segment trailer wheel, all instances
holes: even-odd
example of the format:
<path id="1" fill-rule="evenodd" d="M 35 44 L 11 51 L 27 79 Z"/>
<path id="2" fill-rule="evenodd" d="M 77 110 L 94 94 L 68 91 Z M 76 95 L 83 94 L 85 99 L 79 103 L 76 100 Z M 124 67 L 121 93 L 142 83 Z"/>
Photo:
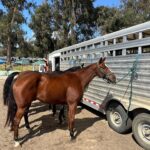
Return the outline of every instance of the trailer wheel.
<path id="1" fill-rule="evenodd" d="M 106 112 L 107 120 L 110 127 L 115 131 L 119 133 L 125 133 L 129 131 L 131 129 L 132 125 L 132 121 L 130 117 L 129 118 L 125 110 L 120 104 L 116 103 L 111 103 L 108 108 Z"/>
<path id="2" fill-rule="evenodd" d="M 139 144 L 142 147 L 147 150 L 150 150 L 150 114 L 142 113 L 138 115 L 134 118 L 132 126 L 133 133 L 136 140 Z"/>

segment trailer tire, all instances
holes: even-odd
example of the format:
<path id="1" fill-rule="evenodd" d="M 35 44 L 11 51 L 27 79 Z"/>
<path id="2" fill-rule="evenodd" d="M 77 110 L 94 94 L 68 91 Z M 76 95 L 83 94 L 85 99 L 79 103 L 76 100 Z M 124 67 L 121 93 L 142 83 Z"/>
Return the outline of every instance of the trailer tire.
<path id="1" fill-rule="evenodd" d="M 133 134 L 136 140 L 140 146 L 147 150 L 150 150 L 150 114 L 142 113 L 138 115 L 134 118 L 133 122 L 132 127 Z"/>
<path id="2" fill-rule="evenodd" d="M 132 121 L 130 117 L 128 117 L 127 112 L 125 110 L 120 104 L 116 103 L 111 103 L 108 108 L 106 112 L 107 120 L 110 127 L 115 131 L 122 134 L 123 133 L 127 133 L 132 127 Z"/>

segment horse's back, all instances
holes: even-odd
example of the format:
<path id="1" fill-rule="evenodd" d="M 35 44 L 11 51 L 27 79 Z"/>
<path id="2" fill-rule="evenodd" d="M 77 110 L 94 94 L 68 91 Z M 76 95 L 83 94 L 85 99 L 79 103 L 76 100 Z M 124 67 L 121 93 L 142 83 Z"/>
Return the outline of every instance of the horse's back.
<path id="1" fill-rule="evenodd" d="M 17 78 L 17 79 L 14 84 L 21 87 L 25 84 L 29 84 L 34 82 L 38 82 L 36 81 L 40 80 L 41 76 L 42 75 L 38 72 L 32 71 L 24 71 L 26 72 L 21 72 Z"/>

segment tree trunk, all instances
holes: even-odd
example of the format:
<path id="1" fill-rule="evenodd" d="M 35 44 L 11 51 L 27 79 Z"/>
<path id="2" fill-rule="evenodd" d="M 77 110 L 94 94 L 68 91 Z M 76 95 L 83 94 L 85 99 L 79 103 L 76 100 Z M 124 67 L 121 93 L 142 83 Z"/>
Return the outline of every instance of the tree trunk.
<path id="1" fill-rule="evenodd" d="M 7 50 L 7 64 L 11 65 L 11 37 L 9 35 L 8 37 Z"/>
<path id="2" fill-rule="evenodd" d="M 17 10 L 15 6 L 14 8 L 12 18 L 10 24 L 10 26 L 8 30 L 8 37 L 7 50 L 7 62 L 10 66 L 11 64 L 11 53 L 12 49 L 11 44 L 11 36 L 13 24 L 14 24 L 15 14 Z"/>

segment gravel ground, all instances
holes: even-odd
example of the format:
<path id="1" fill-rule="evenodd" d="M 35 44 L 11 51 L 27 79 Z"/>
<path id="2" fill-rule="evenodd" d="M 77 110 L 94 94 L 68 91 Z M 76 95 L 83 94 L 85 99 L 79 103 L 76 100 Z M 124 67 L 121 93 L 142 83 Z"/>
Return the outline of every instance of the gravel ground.
<path id="1" fill-rule="evenodd" d="M 67 121 L 62 125 L 58 124 L 57 116 L 55 117 L 52 116 L 52 112 L 48 110 L 48 105 L 41 103 L 38 101 L 34 102 L 30 109 L 29 122 L 33 132 L 29 134 L 28 130 L 24 126 L 24 120 L 23 118 L 20 125 L 19 134 L 22 142 L 20 147 L 14 148 L 13 137 L 13 133 L 9 131 L 9 128 L 4 128 L 5 120 L 6 120 L 7 108 L 3 104 L 2 96 L 3 90 L 4 79 L 0 79 L 0 117 L 1 115 L 0 124 L 0 150 L 11 150 L 15 149 L 28 150 L 61 150 L 59 149 L 68 150 L 141 150 L 142 148 L 138 146 L 138 145 L 134 140 L 131 133 L 124 135 L 119 134 L 114 131 L 109 127 L 105 118 L 102 114 L 95 113 L 92 111 L 85 108 L 83 109 L 78 109 L 76 116 L 75 125 L 77 132 L 77 136 L 74 141 L 70 141 L 69 133 L 67 126 Z"/>

